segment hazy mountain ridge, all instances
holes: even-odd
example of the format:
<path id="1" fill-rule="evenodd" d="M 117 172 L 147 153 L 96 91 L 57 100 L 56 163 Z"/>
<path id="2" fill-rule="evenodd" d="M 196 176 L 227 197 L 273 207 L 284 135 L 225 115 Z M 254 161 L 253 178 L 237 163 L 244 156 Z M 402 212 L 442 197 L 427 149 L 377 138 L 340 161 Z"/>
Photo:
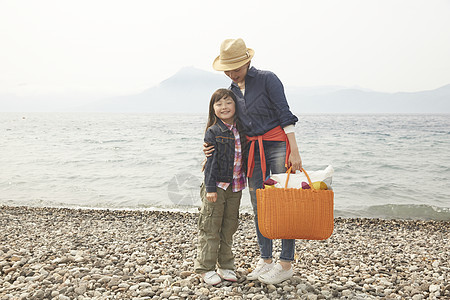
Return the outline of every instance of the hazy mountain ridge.
<path id="1" fill-rule="evenodd" d="M 407 93 L 409 92 L 386 93 L 360 89 L 341 88 L 333 91 L 325 92 L 318 90 L 314 93 L 306 93 L 299 90 L 291 90 L 286 92 L 292 110 L 296 112 L 317 113 L 450 113 L 450 84 L 434 90 Z"/>
<path id="2" fill-rule="evenodd" d="M 406 92 L 390 93 L 377 92 L 362 88 L 350 88 L 335 86 L 309 87 L 299 87 L 285 86 L 286 93 L 292 112 L 297 113 L 450 113 L 450 84 L 436 89 L 410 93 Z M 58 109 L 63 111 L 124 112 L 167 113 L 173 112 L 188 113 L 207 113 L 210 96 L 215 90 L 221 87 L 227 88 L 230 84 L 230 80 L 222 73 L 216 73 L 205 71 L 191 67 L 185 67 L 172 76 L 153 87 L 149 88 L 138 94 L 109 98 L 93 102 L 92 104 L 75 107 Z M 30 111 L 33 101 L 13 96 L 10 98 L 16 103 L 1 101 L 0 106 L 0 111 Z M 45 109 L 49 109 L 49 105 L 45 105 Z M 20 108 L 30 107 L 26 110 Z M 42 106 L 38 111 L 43 111 Z M 7 99 L 0 95 L 2 99 Z"/>
<path id="3" fill-rule="evenodd" d="M 286 87 L 286 95 L 292 110 L 296 113 L 450 113 L 450 84 L 434 90 L 411 93 L 402 92 L 396 93 L 383 93 L 361 88 L 348 88 L 336 86 L 310 87 Z M 183 112 L 195 113 L 207 112 L 210 96 L 217 88 L 229 86 L 230 80 L 223 74 L 204 71 L 187 66 L 171 77 L 154 87 L 148 89 L 137 95 L 116 98 L 108 100 L 107 106 L 98 107 L 103 111 L 170 112 Z"/>
<path id="4" fill-rule="evenodd" d="M 134 95 L 124 96 L 107 99 L 93 105 L 81 107 L 82 110 L 92 111 L 123 112 L 186 112 L 190 113 L 207 112 L 209 100 L 212 94 L 217 88 L 229 86 L 229 80 L 222 74 L 216 74 L 191 67 L 185 67 L 171 77 L 161 82 L 160 84 L 145 90 L 141 93 Z"/>

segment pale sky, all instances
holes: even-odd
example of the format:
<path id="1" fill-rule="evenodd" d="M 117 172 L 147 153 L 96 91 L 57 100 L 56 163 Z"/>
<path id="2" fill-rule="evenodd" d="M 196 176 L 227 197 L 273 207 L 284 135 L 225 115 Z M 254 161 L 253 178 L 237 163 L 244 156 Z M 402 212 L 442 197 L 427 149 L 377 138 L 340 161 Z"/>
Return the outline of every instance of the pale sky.
<path id="1" fill-rule="evenodd" d="M 191 66 L 213 72 L 212 62 L 219 53 L 220 45 L 223 39 L 240 37 L 256 52 L 252 63 L 256 68 L 274 71 L 286 86 L 319 86 L 323 85 L 356 86 L 384 92 L 415 91 L 434 89 L 450 83 L 450 0 L 336 0 L 254 1 L 136 0 L 123 1 L 101 0 L 42 0 L 36 1 L 0 0 L 0 94 L 27 95 L 97 95 L 102 96 L 135 94 L 155 85 L 173 75 L 182 67 Z"/>

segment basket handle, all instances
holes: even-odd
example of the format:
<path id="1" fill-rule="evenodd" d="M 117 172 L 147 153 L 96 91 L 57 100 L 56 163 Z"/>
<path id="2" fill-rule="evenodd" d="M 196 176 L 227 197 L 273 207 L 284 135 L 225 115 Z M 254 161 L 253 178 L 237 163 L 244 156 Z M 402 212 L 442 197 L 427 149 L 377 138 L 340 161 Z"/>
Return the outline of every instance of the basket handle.
<path id="1" fill-rule="evenodd" d="M 308 174 L 304 168 L 302 168 L 301 171 L 305 173 L 306 176 L 309 183 L 310 188 L 313 190 L 315 190 L 315 188 L 314 188 L 310 178 Z M 287 188 L 288 183 L 290 176 L 292 168 L 292 166 L 286 171 L 287 175 L 285 184 L 285 188 Z"/>

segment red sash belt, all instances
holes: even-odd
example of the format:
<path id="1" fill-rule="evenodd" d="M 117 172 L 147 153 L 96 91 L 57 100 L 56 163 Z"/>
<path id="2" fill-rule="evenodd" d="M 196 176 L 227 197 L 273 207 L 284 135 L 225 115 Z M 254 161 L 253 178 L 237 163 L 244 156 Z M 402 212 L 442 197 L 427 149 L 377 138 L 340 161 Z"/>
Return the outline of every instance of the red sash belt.
<path id="1" fill-rule="evenodd" d="M 254 157 L 255 155 L 255 142 L 258 141 L 262 172 L 263 174 L 263 181 L 265 180 L 266 168 L 265 153 L 264 155 L 263 141 L 286 141 L 286 157 L 285 162 L 286 168 L 288 165 L 290 150 L 290 145 L 286 134 L 282 128 L 279 126 L 260 136 L 246 137 L 251 142 L 249 151 L 248 164 L 247 176 L 252 178 L 255 161 Z"/>

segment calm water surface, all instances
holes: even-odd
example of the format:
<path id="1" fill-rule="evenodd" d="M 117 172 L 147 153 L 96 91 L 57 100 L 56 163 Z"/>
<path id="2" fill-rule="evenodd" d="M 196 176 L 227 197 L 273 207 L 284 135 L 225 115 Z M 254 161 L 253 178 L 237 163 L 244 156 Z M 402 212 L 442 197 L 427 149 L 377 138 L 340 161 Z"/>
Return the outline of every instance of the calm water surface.
<path id="1" fill-rule="evenodd" d="M 125 209 L 174 209 L 194 211 L 199 204 L 199 188 L 202 178 L 200 164 L 203 159 L 202 144 L 206 115 L 48 113 L 0 113 L 0 204 L 15 205 Z M 438 115 L 305 115 L 297 114 L 300 120 L 296 127 L 296 134 L 305 170 L 320 170 L 331 164 L 334 168 L 333 186 L 335 193 L 335 216 L 354 217 L 450 220 L 450 114 Z M 248 191 L 244 191 L 241 211 L 251 212 Z"/>

